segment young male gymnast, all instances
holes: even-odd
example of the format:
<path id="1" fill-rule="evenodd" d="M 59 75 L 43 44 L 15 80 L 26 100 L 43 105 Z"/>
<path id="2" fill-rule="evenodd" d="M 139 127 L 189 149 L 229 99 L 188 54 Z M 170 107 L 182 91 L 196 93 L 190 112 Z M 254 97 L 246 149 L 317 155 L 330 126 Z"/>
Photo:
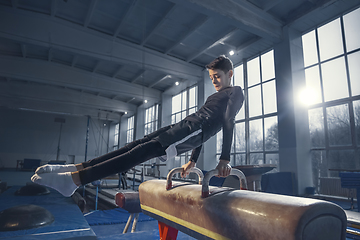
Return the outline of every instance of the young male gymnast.
<path id="1" fill-rule="evenodd" d="M 38 167 L 31 179 L 35 183 L 55 189 L 65 196 L 71 196 L 78 187 L 113 174 L 124 172 L 141 163 L 158 156 L 161 160 L 165 161 L 185 152 L 193 150 L 189 162 L 183 165 L 182 177 L 188 176 L 189 170 L 195 166 L 203 144 L 211 137 L 215 135 L 222 129 L 223 131 L 223 137 L 222 150 L 217 168 L 219 171 L 219 177 L 227 177 L 230 173 L 231 167 L 229 163 L 235 116 L 242 106 L 244 98 L 241 87 L 237 86 L 231 86 L 231 79 L 233 75 L 233 65 L 230 59 L 222 55 L 215 59 L 206 66 L 215 89 L 217 92 L 208 97 L 204 105 L 195 113 L 188 116 L 178 123 L 162 128 L 142 138 L 134 141 L 119 149 L 94 159 L 79 164 L 61 165 L 46 165 Z"/>

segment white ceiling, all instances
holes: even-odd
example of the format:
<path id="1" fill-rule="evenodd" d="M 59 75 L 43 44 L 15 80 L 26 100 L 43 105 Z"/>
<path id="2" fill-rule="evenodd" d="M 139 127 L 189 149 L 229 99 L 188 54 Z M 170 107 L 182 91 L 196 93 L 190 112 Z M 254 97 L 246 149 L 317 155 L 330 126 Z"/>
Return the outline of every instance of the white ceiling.
<path id="1" fill-rule="evenodd" d="M 220 54 L 226 54 L 233 49 L 236 54 L 230 57 L 236 65 L 246 59 L 269 49 L 275 44 L 281 41 L 283 26 L 290 26 L 301 32 L 308 30 L 360 5 L 360 0 L 191 0 L 0 0 L 0 107 L 5 108 L 24 109 L 94 117 L 116 121 L 126 112 L 132 115 L 145 99 L 151 104 L 161 101 L 161 93 L 174 90 L 175 81 L 191 84 L 201 80 L 204 66 Z"/>

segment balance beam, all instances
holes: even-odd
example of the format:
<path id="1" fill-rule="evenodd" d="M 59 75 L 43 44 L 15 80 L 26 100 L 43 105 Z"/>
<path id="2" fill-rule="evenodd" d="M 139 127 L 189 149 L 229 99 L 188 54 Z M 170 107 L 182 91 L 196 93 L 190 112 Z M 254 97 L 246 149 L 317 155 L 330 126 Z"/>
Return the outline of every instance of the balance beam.
<path id="1" fill-rule="evenodd" d="M 247 240 L 260 239 L 313 240 L 345 240 L 347 223 L 345 212 L 339 206 L 325 201 L 298 197 L 287 196 L 243 190 L 235 190 L 231 188 L 223 188 L 208 186 L 205 179 L 210 179 L 206 173 L 203 184 L 191 184 L 180 182 L 172 182 L 172 187 L 167 189 L 167 180 L 152 180 L 142 183 L 139 188 L 140 203 L 143 212 L 172 228 L 179 230 L 198 239 L 242 239 Z M 205 193 L 207 187 L 209 188 L 209 196 Z M 209 172 L 214 176 L 214 170 Z"/>

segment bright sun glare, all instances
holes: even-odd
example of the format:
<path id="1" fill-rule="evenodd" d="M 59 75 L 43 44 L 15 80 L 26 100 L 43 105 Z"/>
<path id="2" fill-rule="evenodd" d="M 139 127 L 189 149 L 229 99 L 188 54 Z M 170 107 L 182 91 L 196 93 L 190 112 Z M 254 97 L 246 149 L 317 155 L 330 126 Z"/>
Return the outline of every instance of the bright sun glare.
<path id="1" fill-rule="evenodd" d="M 316 103 L 317 98 L 317 94 L 315 90 L 311 88 L 305 88 L 301 90 L 298 97 L 299 101 L 304 105 L 308 106 L 313 104 Z"/>

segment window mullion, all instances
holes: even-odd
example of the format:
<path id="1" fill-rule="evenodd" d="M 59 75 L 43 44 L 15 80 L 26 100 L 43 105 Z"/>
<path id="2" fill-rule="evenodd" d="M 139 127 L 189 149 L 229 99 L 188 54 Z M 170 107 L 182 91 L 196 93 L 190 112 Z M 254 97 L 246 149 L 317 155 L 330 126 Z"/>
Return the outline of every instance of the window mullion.
<path id="1" fill-rule="evenodd" d="M 341 29 L 343 44 L 344 56 L 345 64 L 345 68 L 347 77 L 348 89 L 349 96 L 352 97 L 352 91 L 351 86 L 350 75 L 348 63 L 348 56 L 346 44 L 345 33 L 343 17 L 341 15 L 340 21 Z"/>
<path id="2" fill-rule="evenodd" d="M 320 81 L 321 93 L 322 103 L 326 102 L 325 101 L 324 90 L 323 82 L 322 69 L 320 57 L 320 49 L 318 35 L 318 30 L 316 27 L 315 32 L 316 46 L 317 50 L 318 66 L 319 75 Z M 322 109 L 323 113 L 323 117 L 324 121 L 323 122 L 324 126 L 325 148 L 327 149 L 326 152 L 326 159 L 329 159 L 329 134 L 328 130 L 327 119 L 326 109 L 323 105 Z M 326 161 L 326 164 L 328 164 L 328 161 Z M 326 166 L 326 169 L 328 169 L 328 166 Z"/>
<path id="3" fill-rule="evenodd" d="M 243 68 L 244 88 L 244 94 L 245 102 L 244 106 L 245 114 L 245 151 L 246 155 L 245 160 L 245 164 L 250 164 L 250 147 L 249 124 L 249 111 L 248 84 L 247 64 L 247 62 L 245 59 L 243 62 Z"/>
<path id="4" fill-rule="evenodd" d="M 348 55 L 346 50 L 345 37 L 343 21 L 343 19 L 341 16 L 341 24 L 343 40 L 345 55 L 345 66 L 347 78 L 348 88 L 349 95 L 350 99 L 348 104 L 349 112 L 349 116 L 350 128 L 352 145 L 355 149 L 356 147 L 356 135 L 355 116 L 353 106 L 353 101 L 351 101 L 352 97 L 352 92 L 351 85 L 349 68 L 348 63 Z"/>
<path id="5" fill-rule="evenodd" d="M 265 129 L 264 116 L 265 112 L 264 107 L 264 95 L 263 90 L 262 67 L 262 62 L 261 55 L 259 55 L 259 61 L 260 79 L 260 88 L 261 98 L 262 116 L 262 130 L 263 128 L 262 134 L 263 138 L 262 139 L 263 146 L 262 147 L 263 163 L 267 163 L 265 161 Z"/>

